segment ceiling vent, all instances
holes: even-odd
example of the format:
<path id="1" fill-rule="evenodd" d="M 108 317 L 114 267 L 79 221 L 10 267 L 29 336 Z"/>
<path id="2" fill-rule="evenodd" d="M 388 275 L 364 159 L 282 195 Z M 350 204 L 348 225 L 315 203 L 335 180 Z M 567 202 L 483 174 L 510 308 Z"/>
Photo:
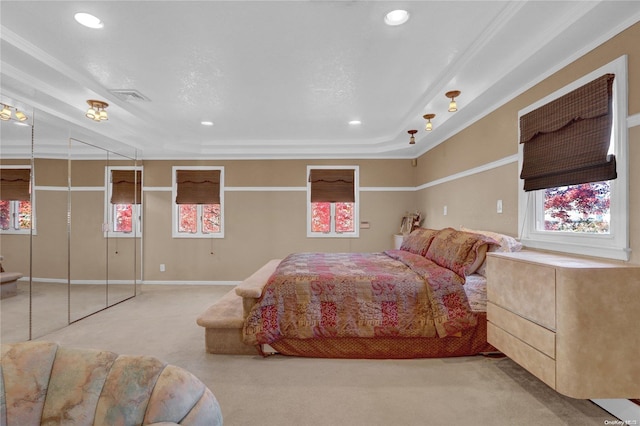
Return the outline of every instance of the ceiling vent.
<path id="1" fill-rule="evenodd" d="M 132 101 L 139 101 L 150 102 L 150 99 L 134 89 L 115 89 L 109 91 L 120 99 L 127 102 Z"/>

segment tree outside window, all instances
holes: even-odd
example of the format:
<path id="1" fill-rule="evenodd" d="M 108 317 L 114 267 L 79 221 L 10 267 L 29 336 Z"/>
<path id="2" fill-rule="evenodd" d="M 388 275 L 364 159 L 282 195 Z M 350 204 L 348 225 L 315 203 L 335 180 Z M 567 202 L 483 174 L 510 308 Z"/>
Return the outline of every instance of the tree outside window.
<path id="1" fill-rule="evenodd" d="M 610 181 L 598 182 L 545 189 L 544 210 L 544 231 L 552 231 L 601 234 L 608 234 L 610 230 Z"/>

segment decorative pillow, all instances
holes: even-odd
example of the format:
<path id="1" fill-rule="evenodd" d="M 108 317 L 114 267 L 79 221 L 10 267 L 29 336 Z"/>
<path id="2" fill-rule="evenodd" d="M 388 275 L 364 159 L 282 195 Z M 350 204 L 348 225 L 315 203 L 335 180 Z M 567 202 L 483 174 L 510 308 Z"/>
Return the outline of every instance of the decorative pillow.
<path id="1" fill-rule="evenodd" d="M 420 227 L 414 230 L 406 237 L 404 239 L 399 249 L 423 256 L 425 256 L 432 241 L 439 231 Z"/>
<path id="2" fill-rule="evenodd" d="M 488 237 L 492 239 L 498 243 L 498 245 L 493 245 L 487 250 L 490 252 L 513 252 L 520 251 L 523 247 L 521 243 L 511 236 L 491 231 L 479 230 L 474 230 L 461 226 L 461 231 L 474 233 Z M 486 261 L 483 261 L 476 271 L 479 275 L 486 276 Z"/>
<path id="3" fill-rule="evenodd" d="M 489 246 L 498 243 L 492 239 L 480 234 L 461 231 L 456 230 L 452 228 L 445 228 L 437 233 L 430 245 L 425 257 L 433 261 L 439 265 L 453 271 L 462 277 L 474 273 L 477 269 L 484 261 Z"/>

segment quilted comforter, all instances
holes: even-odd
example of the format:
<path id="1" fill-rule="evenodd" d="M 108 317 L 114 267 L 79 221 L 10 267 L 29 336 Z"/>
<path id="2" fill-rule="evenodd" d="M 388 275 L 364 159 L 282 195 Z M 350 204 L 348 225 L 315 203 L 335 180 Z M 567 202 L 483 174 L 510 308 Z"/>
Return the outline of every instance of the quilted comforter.
<path id="1" fill-rule="evenodd" d="M 264 288 L 262 295 L 245 320 L 243 336 L 246 344 L 270 344 L 282 338 L 363 337 L 441 337 L 459 335 L 463 330 L 476 326 L 477 317 L 471 310 L 463 288 L 464 278 L 422 256 L 401 250 L 389 250 L 377 253 L 293 253 L 282 261 Z"/>

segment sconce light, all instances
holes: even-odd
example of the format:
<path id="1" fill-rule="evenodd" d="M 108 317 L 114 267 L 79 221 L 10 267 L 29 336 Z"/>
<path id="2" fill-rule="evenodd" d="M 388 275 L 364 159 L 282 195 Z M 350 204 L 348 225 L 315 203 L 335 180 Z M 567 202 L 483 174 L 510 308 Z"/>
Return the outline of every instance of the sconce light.
<path id="1" fill-rule="evenodd" d="M 107 102 L 96 100 L 87 100 L 87 102 L 90 106 L 86 113 L 86 117 L 93 120 L 97 122 L 108 120 L 108 116 L 105 110 L 105 108 L 109 106 Z"/>
<path id="2" fill-rule="evenodd" d="M 3 107 L 0 113 L 0 119 L 4 121 L 9 121 L 12 117 L 12 113 L 11 109 L 13 108 L 15 111 L 15 117 L 18 121 L 23 122 L 27 120 L 28 118 L 23 112 L 14 107 L 4 104 L 3 103 Z"/>
<path id="3" fill-rule="evenodd" d="M 414 136 L 416 132 L 417 134 L 417 130 L 410 130 L 407 132 L 411 135 L 410 139 L 409 144 L 415 144 L 415 138 Z"/>
<path id="4" fill-rule="evenodd" d="M 431 119 L 435 118 L 436 114 L 427 114 L 422 117 L 427 121 L 425 128 L 426 131 L 430 131 L 432 130 L 432 126 Z"/>
<path id="5" fill-rule="evenodd" d="M 445 94 L 446 97 L 451 99 L 448 110 L 449 112 L 453 112 L 457 111 L 457 104 L 455 100 L 455 98 L 459 96 L 461 92 L 456 90 L 454 91 L 450 91 Z"/>

